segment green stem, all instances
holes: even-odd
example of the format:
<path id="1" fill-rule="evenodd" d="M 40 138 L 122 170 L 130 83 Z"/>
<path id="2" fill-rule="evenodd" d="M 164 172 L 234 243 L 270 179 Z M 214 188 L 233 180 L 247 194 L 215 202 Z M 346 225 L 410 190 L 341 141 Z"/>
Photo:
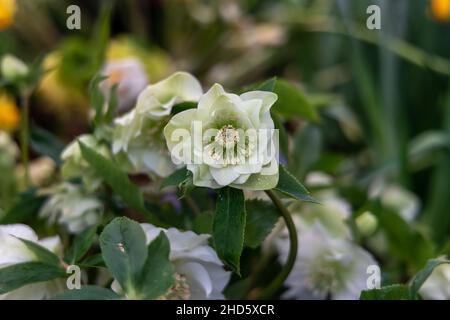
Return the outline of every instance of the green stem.
<path id="1" fill-rule="evenodd" d="M 24 182 L 26 187 L 28 187 L 30 182 L 29 173 L 29 93 L 24 93 L 21 97 L 21 102 L 22 106 L 21 111 L 21 129 L 20 133 L 21 151 L 21 157 L 22 163 L 24 170 Z"/>
<path id="2" fill-rule="evenodd" d="M 291 215 L 279 198 L 272 190 L 265 190 L 266 193 L 270 198 L 274 204 L 277 208 L 280 214 L 284 220 L 287 227 L 289 233 L 290 245 L 289 252 L 286 264 L 283 266 L 281 271 L 272 281 L 262 292 L 260 296 L 263 299 L 272 298 L 283 284 L 286 279 L 292 270 L 294 266 L 296 260 L 298 248 L 298 238 L 296 228 L 291 216 Z"/>

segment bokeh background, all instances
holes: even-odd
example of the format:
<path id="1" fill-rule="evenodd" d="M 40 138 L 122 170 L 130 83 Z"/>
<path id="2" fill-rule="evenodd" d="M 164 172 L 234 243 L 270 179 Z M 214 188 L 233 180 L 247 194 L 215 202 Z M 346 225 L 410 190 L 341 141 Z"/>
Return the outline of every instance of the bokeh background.
<path id="1" fill-rule="evenodd" d="M 152 84 L 177 70 L 186 70 L 196 75 L 206 87 L 218 81 L 232 91 L 275 76 L 295 82 L 302 91 L 302 110 L 310 110 L 307 117 L 293 109 L 285 111 L 278 120 L 283 129 L 282 140 L 283 161 L 302 182 L 310 171 L 321 172 L 333 177 L 333 188 L 350 203 L 354 211 L 352 223 L 359 227 L 359 242 L 372 250 L 382 264 L 386 283 L 402 281 L 422 267 L 427 259 L 448 253 L 450 245 L 450 3 L 446 0 L 240 0 L 133 0 L 111 1 L 18 0 L 12 21 L 2 20 L 0 35 L 0 55 L 12 54 L 29 64 L 42 61 L 47 71 L 32 94 L 30 107 L 32 127 L 42 131 L 34 132 L 35 140 L 43 132 L 50 132 L 65 144 L 89 129 L 89 82 L 108 62 L 133 57 L 144 66 L 147 81 Z M 0 129 L 8 131 L 18 140 L 20 99 L 2 97 L 0 105 Z M 400 220 L 376 214 L 371 198 L 387 190 L 386 198 L 399 208 Z M 2 169 L 0 179 L 3 188 L 0 194 L 4 207 L 21 191 L 20 184 L 8 184 L 8 170 Z M 76 3 L 81 9 L 81 30 L 68 30 L 66 7 Z M 368 6 L 373 4 L 381 7 L 381 30 L 369 30 L 366 26 Z M 375 216 L 378 229 L 389 236 L 388 249 L 383 248 L 382 240 L 373 229 L 364 235 L 364 224 Z M 45 163 L 38 163 L 34 175 L 45 175 Z M 38 145 L 31 149 L 32 160 L 40 160 Z"/>

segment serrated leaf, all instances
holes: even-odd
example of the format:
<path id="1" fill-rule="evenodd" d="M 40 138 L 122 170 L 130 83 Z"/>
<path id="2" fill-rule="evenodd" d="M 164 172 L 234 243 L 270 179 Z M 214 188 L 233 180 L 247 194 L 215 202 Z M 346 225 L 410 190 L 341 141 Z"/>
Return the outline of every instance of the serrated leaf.
<path id="1" fill-rule="evenodd" d="M 307 120 L 313 121 L 317 121 L 319 117 L 316 111 L 308 100 L 308 99 L 301 89 L 290 83 L 284 80 L 278 79 L 276 82 L 273 92 L 278 95 L 278 99 L 273 108 L 272 109 L 273 111 L 285 116 L 289 117 L 296 116 L 300 116 Z"/>
<path id="2" fill-rule="evenodd" d="M 91 247 L 96 235 L 97 226 L 92 226 L 76 236 L 71 247 L 67 252 L 64 260 L 70 265 L 74 264 L 80 260 L 87 252 Z"/>
<path id="3" fill-rule="evenodd" d="M 4 294 L 29 284 L 53 280 L 61 277 L 65 277 L 66 275 L 65 271 L 61 268 L 53 265 L 49 265 L 41 262 L 27 262 L 25 263 L 17 264 L 6 267 L 0 269 L 0 294 Z"/>
<path id="4" fill-rule="evenodd" d="M 117 300 L 123 298 L 111 290 L 97 286 L 85 286 L 78 290 L 69 290 L 57 295 L 52 298 L 52 300 Z"/>
<path id="5" fill-rule="evenodd" d="M 226 187 L 219 190 L 218 193 L 216 211 L 213 224 L 213 237 L 216 250 L 219 256 L 232 270 L 238 274 L 240 274 L 240 257 L 243 249 L 246 215 L 244 195 L 242 190 Z"/>
<path id="6" fill-rule="evenodd" d="M 105 227 L 100 237 L 100 246 L 102 251 L 102 255 L 106 265 L 113 276 L 120 284 L 127 294 L 133 296 L 136 292 L 140 284 L 139 281 L 140 273 L 147 259 L 147 255 L 146 236 L 141 226 L 136 222 L 124 217 L 115 219 Z"/>
<path id="7" fill-rule="evenodd" d="M 34 242 L 24 239 L 20 238 L 16 238 L 19 240 L 35 255 L 39 262 L 45 263 L 50 265 L 59 266 L 60 262 L 60 260 L 58 256 L 44 247 Z"/>
<path id="8" fill-rule="evenodd" d="M 278 213 L 271 204 L 261 200 L 250 200 L 246 202 L 246 210 L 247 214 L 246 216 L 245 239 L 245 245 L 252 248 L 257 248 L 271 232 L 279 218 L 279 214 Z"/>
<path id="9" fill-rule="evenodd" d="M 171 287 L 174 283 L 174 277 L 173 277 L 175 269 L 169 259 L 170 249 L 169 241 L 166 235 L 162 231 L 158 237 L 151 242 L 148 247 L 148 257 L 142 270 L 140 282 L 141 283 L 140 290 L 140 296 L 144 299 L 155 299 L 165 294 Z"/>
<path id="10" fill-rule="evenodd" d="M 275 189 L 276 190 L 286 195 L 295 199 L 303 201 L 310 202 L 319 203 L 314 198 L 310 196 L 310 194 L 306 188 L 290 173 L 288 171 L 283 165 L 279 165 L 279 180 L 278 184 Z"/>
<path id="11" fill-rule="evenodd" d="M 388 286 L 377 289 L 365 290 L 361 292 L 360 299 L 363 300 L 405 300 L 409 299 L 409 290 L 408 286 L 399 284 Z"/>
<path id="12" fill-rule="evenodd" d="M 113 191 L 121 197 L 123 201 L 133 208 L 146 215 L 150 223 L 158 225 L 161 225 L 158 218 L 148 212 L 144 204 L 144 201 L 141 193 L 138 187 L 132 183 L 126 174 L 117 166 L 115 164 L 84 144 L 80 141 L 78 141 L 83 157 L 97 172 L 104 180 Z"/>

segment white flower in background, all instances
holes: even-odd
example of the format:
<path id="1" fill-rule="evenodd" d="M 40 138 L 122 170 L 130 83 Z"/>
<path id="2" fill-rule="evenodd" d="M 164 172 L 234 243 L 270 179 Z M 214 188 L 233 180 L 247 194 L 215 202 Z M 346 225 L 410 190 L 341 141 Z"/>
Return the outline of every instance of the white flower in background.
<path id="1" fill-rule="evenodd" d="M 251 190 L 263 190 L 270 189 L 276 186 L 278 182 L 277 135 L 274 129 L 274 123 L 270 114 L 270 109 L 277 99 L 277 95 L 271 92 L 257 91 L 247 92 L 239 96 L 234 94 L 226 93 L 221 85 L 215 84 L 200 100 L 197 109 L 186 110 L 172 117 L 164 130 L 166 141 L 174 162 L 187 165 L 187 169 L 193 173 L 193 183 L 198 186 L 214 188 L 219 188 L 229 185 L 236 188 Z"/>
<path id="2" fill-rule="evenodd" d="M 13 159 L 17 158 L 19 151 L 19 149 L 16 143 L 14 142 L 9 134 L 5 132 L 0 130 L 0 154 L 2 158 L 4 157 L 9 159 Z"/>
<path id="3" fill-rule="evenodd" d="M 87 194 L 79 186 L 67 183 L 64 183 L 56 187 L 45 191 L 42 193 L 50 196 L 39 212 L 39 216 L 42 218 L 47 218 L 49 223 L 52 224 L 56 223 L 67 228 L 70 233 L 76 234 L 81 232 L 91 226 L 98 224 L 101 220 L 103 212 L 103 205 L 101 201 L 95 197 Z"/>
<path id="4" fill-rule="evenodd" d="M 108 77 L 106 80 L 101 83 L 101 88 L 103 93 L 107 98 L 113 85 L 118 84 L 117 91 L 118 104 L 116 109 L 117 113 L 122 113 L 131 109 L 134 105 L 137 98 L 140 93 L 148 84 L 148 78 L 144 67 L 138 59 L 134 58 L 122 58 L 108 61 L 101 71 L 101 74 Z"/>
<path id="5" fill-rule="evenodd" d="M 34 261 L 38 259 L 18 238 L 29 240 L 44 247 L 58 255 L 62 255 L 62 248 L 60 239 L 58 236 L 46 238 L 39 240 L 37 235 L 29 226 L 21 224 L 14 224 L 10 225 L 0 225 L 0 269 L 16 264 Z M 26 300 L 35 300 L 48 299 L 58 292 L 63 290 L 63 282 L 57 280 L 52 281 L 30 284 L 0 296 L 0 300 L 13 300 L 17 299 Z"/>
<path id="6" fill-rule="evenodd" d="M 83 157 L 79 145 L 78 141 L 80 141 L 88 147 L 94 150 L 106 158 L 112 158 L 108 146 L 103 144 L 93 135 L 86 134 L 81 136 L 66 147 L 66 149 L 62 152 L 61 159 L 63 160 L 62 173 L 63 178 L 67 179 L 81 177 L 83 180 L 84 185 L 88 191 L 95 191 L 100 187 L 103 181 L 101 177 L 97 173 L 95 169 L 91 167 Z"/>
<path id="7" fill-rule="evenodd" d="M 29 70 L 25 63 L 20 60 L 16 57 L 12 55 L 8 54 L 7 54 L 5 55 L 4 55 L 1 61 L 1 67 L 0 65 L 1 72 L 4 78 L 8 80 L 13 81 L 24 77 L 28 74 Z"/>
<path id="8" fill-rule="evenodd" d="M 151 172 L 163 177 L 170 175 L 176 168 L 170 159 L 170 155 L 164 142 L 163 129 L 169 119 L 173 106 L 178 103 L 190 101 L 196 102 L 201 96 L 203 92 L 200 84 L 196 78 L 189 74 L 184 72 L 178 72 L 155 84 L 150 85 L 139 95 L 136 107 L 126 114 L 116 120 L 116 126 L 114 130 L 112 149 L 114 154 L 116 154 L 118 159 L 127 170 L 132 173 L 149 173 Z"/>
<path id="9" fill-rule="evenodd" d="M 298 239 L 299 243 L 297 259 L 293 269 L 285 282 L 288 289 L 283 295 L 284 298 L 293 299 L 328 299 L 340 300 L 359 299 L 361 291 L 367 289 L 367 267 L 377 264 L 370 254 L 349 240 L 331 235 L 327 229 L 318 221 L 311 225 L 302 223 L 297 220 Z M 289 248 L 289 240 L 286 231 L 275 241 L 275 245 L 278 249 L 280 262 L 284 264 L 287 259 Z"/>
<path id="10" fill-rule="evenodd" d="M 51 181 L 56 170 L 56 166 L 54 161 L 50 158 L 46 156 L 42 156 L 32 160 L 29 165 L 29 178 L 32 185 L 37 186 L 43 186 L 48 185 Z M 24 181 L 25 171 L 24 166 L 20 163 L 16 168 L 16 175 Z"/>
<path id="11" fill-rule="evenodd" d="M 149 224 L 141 224 L 147 239 L 147 245 L 151 242 L 163 231 L 168 238 L 171 250 L 169 258 L 175 267 L 175 285 L 167 294 L 159 299 L 180 299 L 187 300 L 224 299 L 222 292 L 228 283 L 231 275 L 230 272 L 225 271 L 222 263 L 213 249 L 208 244 L 209 235 L 202 234 L 198 235 L 191 231 L 182 232 L 174 228 L 162 229 Z M 113 284 L 113 290 L 120 292 L 120 286 L 116 280 Z"/>
<path id="12" fill-rule="evenodd" d="M 432 273 L 422 286 L 419 291 L 420 295 L 425 299 L 430 300 L 450 300 L 450 264 L 443 264 L 438 266 L 434 269 Z"/>

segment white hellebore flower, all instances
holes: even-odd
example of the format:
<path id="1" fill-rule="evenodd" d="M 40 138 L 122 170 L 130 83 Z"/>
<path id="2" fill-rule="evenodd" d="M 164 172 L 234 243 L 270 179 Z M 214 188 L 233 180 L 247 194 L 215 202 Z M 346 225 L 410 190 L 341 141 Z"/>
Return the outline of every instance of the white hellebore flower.
<path id="1" fill-rule="evenodd" d="M 69 232 L 77 234 L 91 226 L 98 224 L 101 220 L 103 212 L 103 203 L 95 197 L 88 195 L 77 185 L 66 183 L 64 183 L 43 193 L 50 195 L 50 197 L 41 209 L 38 215 L 43 218 L 47 218 L 50 224 L 57 223 L 67 228 Z"/>
<path id="2" fill-rule="evenodd" d="M 106 158 L 112 158 L 108 146 L 101 143 L 94 135 L 85 134 L 80 136 L 74 141 L 66 147 L 66 149 L 62 152 L 61 157 L 63 161 L 62 170 L 62 174 L 63 178 L 67 179 L 79 177 L 82 177 L 86 189 L 90 191 L 95 191 L 101 186 L 103 179 L 98 174 L 96 170 L 90 166 L 88 162 L 83 158 L 78 140 L 88 147 L 94 150 Z"/>
<path id="3" fill-rule="evenodd" d="M 333 236 L 318 220 L 312 225 L 297 220 L 298 239 L 299 243 L 297 259 L 292 271 L 286 280 L 285 285 L 289 288 L 282 297 L 290 299 L 324 299 L 329 298 L 337 300 L 348 300 L 359 299 L 361 291 L 367 289 L 367 283 L 368 277 L 367 268 L 377 264 L 370 254 L 346 238 Z M 282 236 L 275 240 L 275 245 L 278 249 L 280 262 L 284 263 L 287 259 L 289 248 L 289 241 L 286 231 Z"/>
<path id="4" fill-rule="evenodd" d="M 126 160 L 124 165 L 130 173 L 149 173 L 151 172 L 163 177 L 170 175 L 175 169 L 174 165 L 170 160 L 170 156 L 167 150 L 162 132 L 169 119 L 173 106 L 178 103 L 191 101 L 196 102 L 201 96 L 203 92 L 200 84 L 196 78 L 189 74 L 184 72 L 178 72 L 155 84 L 149 85 L 139 96 L 137 102 L 136 107 L 126 114 L 116 120 L 116 126 L 114 130 L 112 149 L 114 154 L 118 155 L 118 160 Z"/>
<path id="5" fill-rule="evenodd" d="M 21 224 L 13 224 L 11 225 L 0 225 L 0 269 L 13 265 L 28 262 L 36 261 L 37 257 L 27 248 L 19 238 L 31 241 L 46 248 L 59 256 L 62 252 L 61 240 L 58 236 L 46 238 L 39 240 L 37 235 L 29 226 Z M 35 300 L 48 299 L 58 292 L 63 290 L 63 282 L 57 280 L 52 281 L 43 282 L 26 285 L 22 287 L 2 295 L 0 295 L 0 300 Z"/>
<path id="6" fill-rule="evenodd" d="M 425 299 L 430 300 L 450 300 L 450 264 L 441 264 L 434 269 L 432 273 L 425 282 L 422 286 L 419 291 L 420 295 Z"/>
<path id="7" fill-rule="evenodd" d="M 231 273 L 224 270 L 223 265 L 213 248 L 208 245 L 208 240 L 211 236 L 203 234 L 199 235 L 191 231 L 182 232 L 174 228 L 164 229 L 156 227 L 150 224 L 141 224 L 146 236 L 147 244 L 151 243 L 163 230 L 169 241 L 171 250 L 169 258 L 175 267 L 175 284 L 167 294 L 159 299 L 180 299 L 187 300 L 224 299 L 222 292 L 230 280 Z M 117 281 L 113 282 L 113 290 L 117 292 L 121 290 Z"/>
<path id="8" fill-rule="evenodd" d="M 270 113 L 270 109 L 277 99 L 277 95 L 271 92 L 253 91 L 238 95 L 226 93 L 220 84 L 215 84 L 200 100 L 196 109 L 187 110 L 175 115 L 164 129 L 164 135 L 174 163 L 187 165 L 187 169 L 193 173 L 193 183 L 198 186 L 214 188 L 219 188 L 229 185 L 236 188 L 250 190 L 266 190 L 274 187 L 278 184 L 277 135 Z"/>
<path id="9" fill-rule="evenodd" d="M 104 95 L 108 96 L 113 85 L 117 85 L 117 97 L 118 99 L 117 112 L 122 113 L 131 109 L 140 93 L 148 84 L 148 78 L 144 67 L 138 59 L 134 58 L 125 58 L 108 61 L 101 72 L 101 74 L 109 77 L 101 83 L 101 88 Z"/>

